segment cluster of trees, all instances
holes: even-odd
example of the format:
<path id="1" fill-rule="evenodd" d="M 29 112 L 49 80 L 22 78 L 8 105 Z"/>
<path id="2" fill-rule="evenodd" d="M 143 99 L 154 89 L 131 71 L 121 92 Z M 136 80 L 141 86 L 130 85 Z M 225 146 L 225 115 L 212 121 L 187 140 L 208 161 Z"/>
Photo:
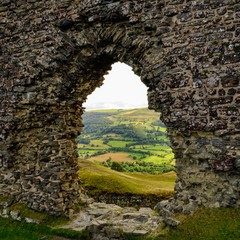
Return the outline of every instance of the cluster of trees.
<path id="1" fill-rule="evenodd" d="M 93 135 L 92 137 L 97 138 L 102 136 L 102 131 L 106 130 L 105 129 L 113 124 L 113 121 L 107 119 L 107 117 L 113 115 L 112 113 L 102 112 L 86 112 L 83 116 L 83 121 L 84 127 L 83 131 L 81 135 L 82 136 L 84 137 L 84 135 L 88 136 Z"/>
<path id="2" fill-rule="evenodd" d="M 90 139 L 89 138 L 85 138 L 80 135 L 79 137 L 78 135 L 78 142 L 79 144 L 83 144 L 87 145 L 90 144 Z"/>
<path id="3" fill-rule="evenodd" d="M 107 161 L 100 163 L 104 166 L 116 171 L 123 172 L 137 172 L 153 174 L 160 174 L 165 173 L 170 171 L 174 171 L 174 166 L 169 163 L 157 164 L 149 162 L 140 161 L 132 162 L 134 163 L 124 162 L 115 162 L 110 159 L 107 160 Z"/>
<path id="4" fill-rule="evenodd" d="M 116 134 L 121 136 L 122 138 L 127 139 L 140 139 L 141 137 L 137 132 L 135 128 L 129 125 L 123 124 L 119 124 L 119 125 L 108 127 L 110 128 L 105 128 L 102 132 L 103 136 L 105 134 Z"/>

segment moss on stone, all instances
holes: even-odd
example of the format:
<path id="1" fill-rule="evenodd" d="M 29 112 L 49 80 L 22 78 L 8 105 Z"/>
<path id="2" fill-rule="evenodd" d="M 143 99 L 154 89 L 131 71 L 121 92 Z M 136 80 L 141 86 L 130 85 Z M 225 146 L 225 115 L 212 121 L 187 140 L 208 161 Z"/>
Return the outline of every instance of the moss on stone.
<path id="1" fill-rule="evenodd" d="M 60 226 L 66 224 L 69 220 L 67 217 L 63 216 L 53 216 L 45 212 L 38 212 L 31 209 L 24 204 L 14 204 L 7 209 L 10 211 L 19 211 L 20 213 L 21 218 L 26 219 L 24 218 L 28 218 L 36 220 L 50 226 Z"/>
<path id="2" fill-rule="evenodd" d="M 6 196 L 0 195 L 0 202 L 7 202 L 9 200 Z"/>

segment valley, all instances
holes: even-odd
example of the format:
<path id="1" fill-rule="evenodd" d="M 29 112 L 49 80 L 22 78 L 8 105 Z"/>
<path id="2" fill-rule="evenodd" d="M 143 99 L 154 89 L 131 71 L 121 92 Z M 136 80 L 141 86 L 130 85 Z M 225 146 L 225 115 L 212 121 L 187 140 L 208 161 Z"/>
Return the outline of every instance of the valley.
<path id="1" fill-rule="evenodd" d="M 118 110 L 101 110 L 86 112 L 83 117 L 83 122 L 85 126 L 82 133 L 78 138 L 79 168 L 79 176 L 83 184 L 89 195 L 95 197 L 101 195 L 108 195 L 115 194 L 114 199 L 118 195 L 125 195 L 144 196 L 145 199 L 166 199 L 173 196 L 176 177 L 174 170 L 175 159 L 170 144 L 165 126 L 159 119 L 159 113 L 143 108 L 138 109 Z"/>
<path id="2" fill-rule="evenodd" d="M 126 172 L 139 172 L 153 174 L 159 174 L 174 171 L 174 166 L 175 162 L 174 155 L 170 146 L 170 142 L 167 136 L 166 126 L 159 120 L 159 113 L 143 108 L 138 109 L 120 110 L 101 110 L 86 112 L 83 117 L 83 122 L 85 126 L 82 133 L 78 138 L 78 151 L 80 159 L 86 159 L 102 165 L 111 169 L 113 164 L 119 168 L 114 170 Z"/>

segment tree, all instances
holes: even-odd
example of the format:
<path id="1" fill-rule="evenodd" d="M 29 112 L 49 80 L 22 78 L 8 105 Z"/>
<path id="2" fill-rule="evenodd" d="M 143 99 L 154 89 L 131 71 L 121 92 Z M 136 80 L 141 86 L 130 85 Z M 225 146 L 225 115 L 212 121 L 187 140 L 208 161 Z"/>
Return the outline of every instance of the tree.
<path id="1" fill-rule="evenodd" d="M 113 162 L 111 166 L 111 169 L 116 171 L 121 172 L 123 171 L 123 168 L 120 163 L 116 162 Z"/>

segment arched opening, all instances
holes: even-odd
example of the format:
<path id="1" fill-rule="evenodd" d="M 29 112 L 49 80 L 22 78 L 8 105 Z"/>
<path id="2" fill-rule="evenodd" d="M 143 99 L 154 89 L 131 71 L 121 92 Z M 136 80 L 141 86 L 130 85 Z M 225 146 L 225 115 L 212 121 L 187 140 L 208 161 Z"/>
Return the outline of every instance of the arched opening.
<path id="1" fill-rule="evenodd" d="M 162 113 L 162 119 L 167 125 L 177 162 L 176 167 L 178 178 L 176 185 L 176 198 L 171 202 L 173 211 L 192 212 L 197 206 L 224 207 L 240 207 L 239 179 L 240 167 L 239 133 L 240 129 L 239 114 L 240 97 L 239 84 L 239 28 L 236 20 L 239 15 L 238 1 L 204 1 L 204 8 L 196 1 L 159 1 L 39 1 L 33 4 L 22 4 L 21 9 L 11 1 L 2 1 L 1 13 L 3 26 L 0 51 L 1 64 L 4 68 L 1 72 L 0 88 L 0 197 L 7 198 L 7 202 L 0 205 L 5 207 L 17 202 L 24 202 L 32 209 L 39 211 L 47 211 L 52 214 L 70 214 L 81 193 L 81 184 L 77 175 L 77 137 L 82 128 L 81 118 L 83 111 L 82 104 L 90 93 L 102 83 L 104 75 L 112 63 L 118 60 L 133 66 L 134 70 L 148 87 L 149 107 Z M 18 19 L 24 19 L 25 23 L 19 24 Z M 217 20 L 219 28 L 215 27 Z M 145 178 L 144 184 L 147 189 Z"/>
<path id="2" fill-rule="evenodd" d="M 109 203 L 120 203 L 127 206 L 149 206 L 153 207 L 159 200 L 168 198 L 173 195 L 173 191 L 176 178 L 175 171 L 175 161 L 174 157 L 167 134 L 166 126 L 159 120 L 159 113 L 152 111 L 147 108 L 147 89 L 138 76 L 133 73 L 132 69 L 127 65 L 119 62 L 112 65 L 112 69 L 108 74 L 104 76 L 104 85 L 93 92 L 85 103 L 86 111 L 83 116 L 84 129 L 78 139 L 78 144 L 79 164 L 80 168 L 79 175 L 89 195 L 99 201 L 103 201 Z M 131 197 L 123 199 L 121 195 Z"/>

